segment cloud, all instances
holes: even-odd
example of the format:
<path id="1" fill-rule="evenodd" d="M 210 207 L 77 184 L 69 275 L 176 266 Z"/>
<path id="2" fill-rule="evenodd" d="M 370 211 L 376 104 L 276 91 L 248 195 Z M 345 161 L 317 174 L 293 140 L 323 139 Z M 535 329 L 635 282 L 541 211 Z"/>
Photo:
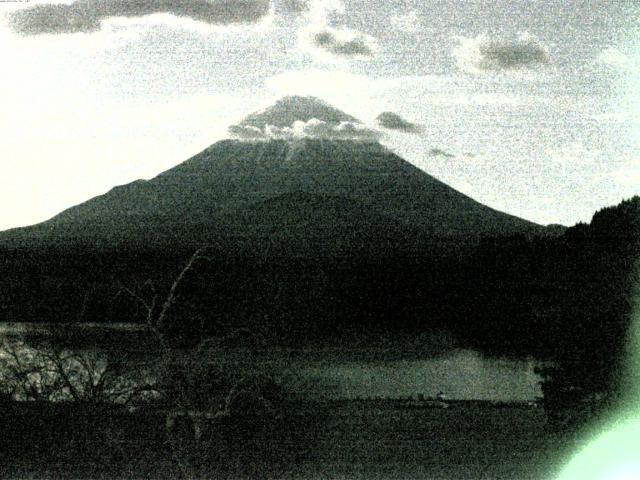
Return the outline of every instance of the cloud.
<path id="1" fill-rule="evenodd" d="M 395 130 L 407 133 L 416 134 L 422 132 L 422 128 L 420 125 L 407 121 L 397 114 L 389 111 L 380 113 L 376 119 L 376 120 L 379 125 L 387 129 Z"/>
<path id="2" fill-rule="evenodd" d="M 480 35 L 474 38 L 458 37 L 458 44 L 453 51 L 454 56 L 460 69 L 476 73 L 489 71 L 514 70 L 525 68 L 531 68 L 542 65 L 548 64 L 550 59 L 548 49 L 533 36 L 525 32 L 514 38 L 492 38 L 485 34 Z"/>
<path id="3" fill-rule="evenodd" d="M 155 14 L 164 13 L 214 25 L 252 24 L 258 22 L 269 15 L 271 11 L 271 0 L 78 0 L 72 4 L 58 3 L 39 4 L 15 11 L 9 15 L 12 27 L 16 32 L 27 35 L 91 32 L 100 30 L 102 21 L 111 17 L 140 17 Z"/>
<path id="4" fill-rule="evenodd" d="M 308 0 L 280 0 L 277 5 L 278 10 L 280 10 L 291 13 L 296 14 L 301 14 L 308 13 L 311 9 L 311 2 Z"/>
<path id="5" fill-rule="evenodd" d="M 334 139 L 338 139 L 368 141 L 375 141 L 379 140 L 381 136 L 379 132 L 364 125 L 352 122 L 342 122 L 337 126 L 330 128 L 329 132 L 333 137 Z"/>
<path id="6" fill-rule="evenodd" d="M 625 54 L 617 48 L 609 47 L 604 50 L 598 55 L 598 59 L 599 63 L 612 67 L 619 68 L 625 68 L 631 66 L 632 62 L 630 58 Z"/>
<path id="7" fill-rule="evenodd" d="M 455 155 L 447 151 L 440 148 L 434 147 L 429 150 L 429 156 L 436 157 L 453 158 L 456 156 Z"/>
<path id="8" fill-rule="evenodd" d="M 243 140 L 263 140 L 267 138 L 263 130 L 257 127 L 244 125 L 232 125 L 228 128 L 228 132 L 232 137 Z"/>
<path id="9" fill-rule="evenodd" d="M 295 121 L 291 126 L 283 127 L 268 125 L 261 129 L 253 126 L 233 125 L 229 127 L 228 132 L 234 138 L 242 140 L 270 140 L 274 139 L 291 140 L 306 138 L 334 140 L 347 140 L 369 142 L 378 141 L 381 137 L 381 133 L 358 122 L 343 121 L 336 124 L 319 120 L 314 118 L 306 122 L 302 121 Z"/>
<path id="10" fill-rule="evenodd" d="M 377 42 L 372 36 L 345 27 L 335 28 L 329 25 L 339 23 L 339 17 L 344 15 L 346 11 L 345 6 L 342 0 L 277 0 L 276 11 L 282 12 L 299 16 L 305 20 L 304 24 L 298 30 L 299 47 L 324 60 L 367 58 L 373 56 L 377 49 Z"/>
<path id="11" fill-rule="evenodd" d="M 359 32 L 345 29 L 335 29 L 328 26 L 324 26 L 319 29 L 315 28 L 303 31 L 307 36 L 309 46 L 312 50 L 338 57 L 348 58 L 367 57 L 372 57 L 377 47 L 374 37 Z"/>
<path id="12" fill-rule="evenodd" d="M 415 33 L 419 31 L 422 27 L 422 21 L 418 15 L 417 11 L 413 10 L 406 13 L 402 14 L 395 15 L 391 17 L 390 22 L 392 27 L 397 30 L 406 33 Z"/>
<path id="13" fill-rule="evenodd" d="M 342 0 L 276 0 L 276 11 L 305 17 L 309 21 L 316 24 L 326 24 L 330 15 L 344 13 L 345 9 Z"/>

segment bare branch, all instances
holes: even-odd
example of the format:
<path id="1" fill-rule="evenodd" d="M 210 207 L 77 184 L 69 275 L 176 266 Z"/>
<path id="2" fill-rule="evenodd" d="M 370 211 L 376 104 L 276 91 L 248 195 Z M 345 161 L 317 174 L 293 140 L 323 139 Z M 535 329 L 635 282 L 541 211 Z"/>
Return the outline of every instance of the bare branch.
<path id="1" fill-rule="evenodd" d="M 156 322 L 156 328 L 160 329 L 163 327 L 168 311 L 175 302 L 178 288 L 182 282 L 185 276 L 193 267 L 196 261 L 204 259 L 206 260 L 210 260 L 209 258 L 202 255 L 204 248 L 199 248 L 194 253 L 174 281 L 166 298 Z"/>

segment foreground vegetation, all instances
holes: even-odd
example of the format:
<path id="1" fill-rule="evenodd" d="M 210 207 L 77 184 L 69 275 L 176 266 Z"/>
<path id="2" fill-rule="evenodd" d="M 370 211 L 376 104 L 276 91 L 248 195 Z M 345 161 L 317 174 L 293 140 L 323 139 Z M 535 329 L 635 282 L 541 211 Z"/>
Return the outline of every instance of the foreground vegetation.
<path id="1" fill-rule="evenodd" d="M 535 404 L 516 404 L 426 399 L 420 395 L 412 401 L 396 399 L 319 400 L 326 392 L 325 385 L 315 384 L 303 391 L 295 379 L 269 370 L 249 348 L 240 349 L 223 363 L 218 342 L 203 342 L 193 350 L 176 349 L 161 343 L 144 361 L 119 349 L 110 351 L 91 348 L 77 351 L 65 344 L 15 341 L 5 343 L 2 353 L 4 400 L 0 406 L 0 427 L 4 433 L 0 447 L 1 476 L 12 478 L 453 478 L 545 478 L 541 472 L 551 467 L 548 451 L 554 451 L 561 436 L 549 426 L 545 412 Z"/>
<path id="2" fill-rule="evenodd" d="M 509 406 L 498 408 L 485 404 L 462 403 L 446 409 L 404 409 L 391 402 L 344 402 L 288 404 L 281 416 L 257 419 L 246 416 L 210 418 L 197 439 L 191 429 L 178 421 L 167 428 L 165 410 L 147 408 L 131 412 L 111 407 L 89 407 L 78 404 L 45 405 L 37 403 L 3 404 L 2 427 L 7 434 L 2 437 L 2 476 L 13 478 L 135 478 L 408 478 L 469 479 L 476 478 L 547 479 L 573 445 L 570 437 L 546 430 L 544 412 L 538 409 Z"/>

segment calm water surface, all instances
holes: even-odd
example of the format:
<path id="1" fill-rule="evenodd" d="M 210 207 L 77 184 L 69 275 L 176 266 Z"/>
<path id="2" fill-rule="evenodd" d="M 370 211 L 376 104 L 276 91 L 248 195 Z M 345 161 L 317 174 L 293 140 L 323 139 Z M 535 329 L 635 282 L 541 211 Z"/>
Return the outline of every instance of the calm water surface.
<path id="1" fill-rule="evenodd" d="M 285 351 L 262 354 L 257 361 L 290 376 L 295 376 L 303 387 L 330 397 L 362 398 L 383 397 L 399 398 L 418 395 L 433 396 L 442 391 L 448 398 L 505 401 L 528 401 L 540 396 L 539 376 L 533 372 L 537 361 L 489 358 L 476 351 L 457 349 L 433 358 L 398 359 L 397 352 L 385 359 L 385 353 L 378 350 L 373 354 L 363 351 L 348 353 L 338 350 Z M 80 328 L 90 336 L 92 332 L 116 332 L 120 335 L 143 331 L 142 325 L 123 324 L 85 324 Z M 37 332 L 46 334 L 47 329 L 38 324 L 0 323 L 0 338 Z M 226 360 L 232 364 L 234 355 Z M 238 357 L 248 358 L 242 354 Z"/>

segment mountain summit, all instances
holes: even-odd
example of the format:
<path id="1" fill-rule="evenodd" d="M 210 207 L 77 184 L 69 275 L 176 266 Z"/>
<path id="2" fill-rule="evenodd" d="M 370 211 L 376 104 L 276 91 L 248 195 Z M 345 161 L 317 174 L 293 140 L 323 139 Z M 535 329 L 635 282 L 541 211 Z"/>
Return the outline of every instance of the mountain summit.
<path id="1" fill-rule="evenodd" d="M 333 107 L 324 101 L 316 97 L 310 96 L 285 96 L 279 100 L 273 105 L 261 111 L 249 115 L 237 124 L 243 126 L 249 126 L 263 129 L 269 125 L 277 127 L 291 127 L 296 121 L 307 122 L 313 119 L 319 120 L 334 125 L 338 125 L 342 122 L 362 123 L 358 119 L 344 112 Z"/>
<path id="2" fill-rule="evenodd" d="M 229 132 L 232 137 L 244 140 L 298 140 L 302 138 L 310 138 L 330 140 L 350 140 L 362 142 L 375 142 L 379 140 L 381 134 L 376 130 L 368 127 L 356 118 L 337 109 L 320 99 L 312 96 L 288 96 L 279 100 L 273 105 L 261 111 L 251 114 L 238 123 L 229 127 Z"/>

